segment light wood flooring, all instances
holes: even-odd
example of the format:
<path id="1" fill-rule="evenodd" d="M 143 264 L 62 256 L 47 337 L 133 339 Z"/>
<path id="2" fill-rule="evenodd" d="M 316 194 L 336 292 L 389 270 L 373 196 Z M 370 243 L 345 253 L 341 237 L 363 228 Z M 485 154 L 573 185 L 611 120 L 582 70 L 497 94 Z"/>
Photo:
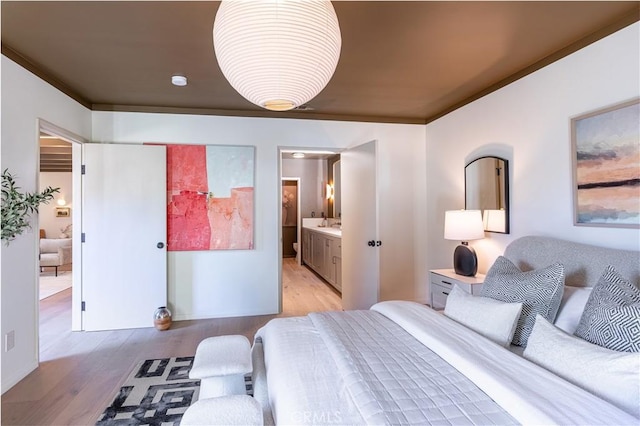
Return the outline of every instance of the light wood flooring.
<path id="1" fill-rule="evenodd" d="M 96 332 L 71 332 L 71 290 L 66 290 L 40 301 L 40 366 L 2 396 L 1 425 L 93 425 L 100 414 L 108 405 L 136 362 L 140 360 L 163 357 L 193 355 L 199 342 L 206 337 L 229 334 L 243 334 L 251 340 L 258 328 L 274 317 L 304 315 L 311 311 L 342 310 L 340 295 L 330 286 L 305 267 L 298 266 L 293 258 L 283 260 L 283 312 L 279 315 L 244 317 L 174 322 L 170 330 L 160 332 L 152 328 Z"/>

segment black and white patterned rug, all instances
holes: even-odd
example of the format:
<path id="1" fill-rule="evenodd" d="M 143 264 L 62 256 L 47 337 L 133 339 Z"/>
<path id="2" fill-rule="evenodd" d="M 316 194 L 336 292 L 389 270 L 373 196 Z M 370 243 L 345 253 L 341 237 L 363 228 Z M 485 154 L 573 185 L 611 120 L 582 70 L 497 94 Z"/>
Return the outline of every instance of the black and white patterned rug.
<path id="1" fill-rule="evenodd" d="M 187 408 L 198 399 L 200 380 L 189 379 L 189 372 L 193 363 L 193 357 L 174 357 L 146 360 L 138 363 L 121 388 L 111 404 L 102 414 L 95 425 L 104 426 L 126 425 L 131 426 L 139 425 L 162 426 L 178 426 L 183 415 Z M 252 394 L 252 385 L 250 377 L 246 377 L 247 394 Z"/>

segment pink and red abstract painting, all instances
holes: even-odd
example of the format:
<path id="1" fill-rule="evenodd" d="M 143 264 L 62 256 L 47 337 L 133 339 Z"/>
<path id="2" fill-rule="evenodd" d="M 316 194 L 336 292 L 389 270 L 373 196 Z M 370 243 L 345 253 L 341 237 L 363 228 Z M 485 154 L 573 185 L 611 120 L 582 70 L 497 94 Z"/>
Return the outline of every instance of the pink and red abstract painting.
<path id="1" fill-rule="evenodd" d="M 254 249 L 254 147 L 242 146 L 195 145 L 173 145 L 167 145 L 167 196 L 168 204 L 167 215 L 168 251 Z"/>

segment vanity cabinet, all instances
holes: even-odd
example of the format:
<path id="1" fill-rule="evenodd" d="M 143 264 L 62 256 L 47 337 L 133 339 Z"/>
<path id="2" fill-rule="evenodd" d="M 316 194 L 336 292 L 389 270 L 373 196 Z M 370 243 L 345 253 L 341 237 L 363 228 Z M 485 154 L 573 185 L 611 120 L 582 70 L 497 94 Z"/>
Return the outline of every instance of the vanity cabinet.
<path id="1" fill-rule="evenodd" d="M 323 235 L 319 237 L 319 245 L 321 245 L 321 249 L 322 253 L 319 268 L 319 272 L 322 277 L 326 280 L 333 285 L 335 278 L 335 271 L 333 265 L 332 254 L 332 250 L 333 242 L 332 238 Z"/>
<path id="2" fill-rule="evenodd" d="M 302 237 L 303 243 L 302 254 L 303 252 L 303 262 L 307 265 L 334 287 L 340 291 L 342 282 L 341 275 L 341 238 L 325 234 L 320 231 L 315 231 L 308 228 L 303 228 L 303 233 Z"/>
<path id="3" fill-rule="evenodd" d="M 311 264 L 311 232 L 304 228 L 302 230 L 302 262 L 310 266 Z"/>
<path id="4" fill-rule="evenodd" d="M 334 273 L 334 282 L 332 283 L 338 291 L 342 292 L 342 238 L 337 238 L 333 240 L 332 251 L 332 261 Z"/>
<path id="5" fill-rule="evenodd" d="M 326 240 L 324 236 L 312 231 L 310 233 L 311 252 L 310 265 L 319 275 L 324 276 L 325 274 L 326 264 L 325 257 L 326 259 L 325 251 Z"/>

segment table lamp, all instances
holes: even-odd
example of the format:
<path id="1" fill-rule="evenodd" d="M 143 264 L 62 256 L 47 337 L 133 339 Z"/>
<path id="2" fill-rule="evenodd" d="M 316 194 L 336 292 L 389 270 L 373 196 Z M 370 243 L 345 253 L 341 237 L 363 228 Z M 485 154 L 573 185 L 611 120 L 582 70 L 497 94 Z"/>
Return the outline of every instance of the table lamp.
<path id="1" fill-rule="evenodd" d="M 480 210 L 454 210 L 445 212 L 445 219 L 444 238 L 448 240 L 460 240 L 462 244 L 457 246 L 454 252 L 454 270 L 456 274 L 470 277 L 475 276 L 477 269 L 477 257 L 474 249 L 468 245 L 468 241 L 484 238 L 483 220 Z"/>

